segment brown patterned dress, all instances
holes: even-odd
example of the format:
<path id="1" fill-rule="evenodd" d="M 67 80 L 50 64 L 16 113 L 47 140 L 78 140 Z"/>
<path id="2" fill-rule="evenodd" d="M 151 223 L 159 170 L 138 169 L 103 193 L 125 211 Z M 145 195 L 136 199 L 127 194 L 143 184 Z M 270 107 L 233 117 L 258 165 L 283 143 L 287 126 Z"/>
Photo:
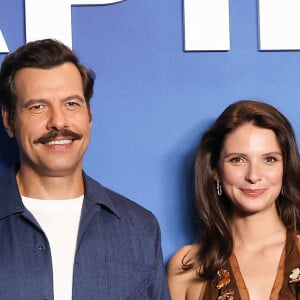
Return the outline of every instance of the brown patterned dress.
<path id="1" fill-rule="evenodd" d="M 289 283 L 292 270 L 300 267 L 300 243 L 295 232 L 288 232 L 287 235 L 286 244 L 281 256 L 276 277 L 269 300 L 298 300 L 295 295 L 295 291 L 296 283 Z M 224 266 L 224 270 L 228 270 L 230 275 L 230 283 L 222 288 L 221 289 L 217 289 L 215 281 L 209 281 L 205 282 L 199 300 L 250 300 L 248 292 L 237 262 L 237 259 L 233 253 L 228 264 Z"/>

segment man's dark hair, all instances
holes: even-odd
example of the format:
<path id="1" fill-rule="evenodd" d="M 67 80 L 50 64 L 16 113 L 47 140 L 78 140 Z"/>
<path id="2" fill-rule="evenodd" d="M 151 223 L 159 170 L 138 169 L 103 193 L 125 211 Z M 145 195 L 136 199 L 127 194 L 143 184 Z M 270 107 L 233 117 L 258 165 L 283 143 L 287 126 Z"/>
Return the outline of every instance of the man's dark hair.
<path id="1" fill-rule="evenodd" d="M 59 41 L 52 39 L 44 39 L 30 42 L 16 49 L 17 50 L 6 56 L 1 66 L 0 73 L 0 103 L 8 113 L 10 126 L 14 129 L 15 111 L 17 98 L 14 83 L 14 78 L 17 71 L 23 68 L 34 68 L 49 69 L 53 67 L 61 65 L 67 62 L 73 63 L 79 71 L 82 79 L 83 90 L 85 99 L 91 119 L 90 106 L 90 101 L 92 97 L 95 75 L 91 69 L 85 66 L 80 64 L 77 55 L 68 47 Z"/>

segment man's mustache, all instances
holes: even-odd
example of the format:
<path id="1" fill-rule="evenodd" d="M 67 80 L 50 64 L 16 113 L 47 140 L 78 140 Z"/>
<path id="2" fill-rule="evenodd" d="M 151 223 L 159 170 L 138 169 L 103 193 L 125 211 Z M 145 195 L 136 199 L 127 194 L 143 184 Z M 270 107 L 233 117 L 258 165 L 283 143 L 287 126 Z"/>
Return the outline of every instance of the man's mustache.
<path id="1" fill-rule="evenodd" d="M 82 138 L 82 134 L 79 134 L 74 132 L 67 129 L 57 130 L 54 129 L 49 132 L 41 137 L 33 141 L 35 142 L 32 143 L 36 144 L 41 143 L 41 144 L 45 144 L 51 142 L 54 138 L 61 137 L 65 137 L 72 138 L 72 140 L 78 140 Z"/>

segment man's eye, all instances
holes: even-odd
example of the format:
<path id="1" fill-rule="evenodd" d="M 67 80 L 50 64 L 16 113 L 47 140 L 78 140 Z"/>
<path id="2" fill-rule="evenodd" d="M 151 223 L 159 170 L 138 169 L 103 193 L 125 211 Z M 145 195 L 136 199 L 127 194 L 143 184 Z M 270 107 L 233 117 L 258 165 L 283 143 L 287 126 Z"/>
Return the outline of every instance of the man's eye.
<path id="1" fill-rule="evenodd" d="M 81 106 L 80 105 L 79 103 L 74 101 L 69 101 L 71 102 L 67 102 L 66 105 L 68 108 L 73 109 Z"/>
<path id="2" fill-rule="evenodd" d="M 38 104 L 31 106 L 29 109 L 30 111 L 34 113 L 36 112 L 40 112 L 45 110 L 46 108 L 46 106 L 42 104 Z"/>

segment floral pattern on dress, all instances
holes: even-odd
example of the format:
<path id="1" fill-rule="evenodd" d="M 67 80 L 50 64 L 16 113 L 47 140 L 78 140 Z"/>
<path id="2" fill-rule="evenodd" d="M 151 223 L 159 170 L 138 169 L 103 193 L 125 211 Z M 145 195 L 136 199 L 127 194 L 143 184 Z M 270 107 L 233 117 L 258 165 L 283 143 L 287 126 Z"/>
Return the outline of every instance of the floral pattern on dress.
<path id="1" fill-rule="evenodd" d="M 299 268 L 294 268 L 291 272 L 289 276 L 289 284 L 291 289 L 295 294 L 296 296 L 296 300 L 300 299 L 300 268 L 298 267 Z"/>
<path id="2" fill-rule="evenodd" d="M 214 280 L 216 288 L 219 290 L 217 300 L 234 300 L 234 291 L 227 286 L 231 283 L 230 276 L 230 275 L 229 271 L 226 270 L 222 268 L 223 269 L 218 270 L 216 277 Z"/>

